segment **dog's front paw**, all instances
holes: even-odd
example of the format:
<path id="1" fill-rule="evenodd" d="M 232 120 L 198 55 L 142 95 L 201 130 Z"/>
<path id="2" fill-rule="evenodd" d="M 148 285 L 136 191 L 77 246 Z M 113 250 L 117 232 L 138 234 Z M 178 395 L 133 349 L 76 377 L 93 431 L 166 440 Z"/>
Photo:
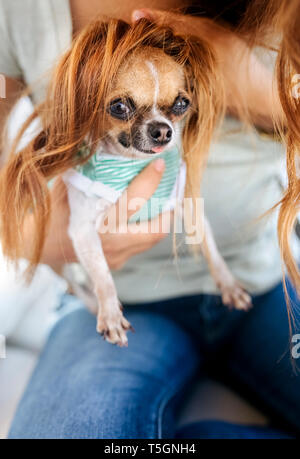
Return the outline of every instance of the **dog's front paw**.
<path id="1" fill-rule="evenodd" d="M 105 316 L 100 314 L 97 320 L 97 330 L 103 337 L 107 341 L 112 344 L 120 345 L 118 346 L 123 347 L 127 347 L 128 345 L 127 330 L 133 330 L 130 324 L 120 311 L 117 313 Z"/>
<path id="2" fill-rule="evenodd" d="M 247 311 L 252 307 L 252 301 L 250 296 L 244 289 L 234 278 L 230 284 L 223 284 L 219 285 L 221 291 L 222 301 L 224 305 L 234 308 L 238 310 L 242 310 Z"/>

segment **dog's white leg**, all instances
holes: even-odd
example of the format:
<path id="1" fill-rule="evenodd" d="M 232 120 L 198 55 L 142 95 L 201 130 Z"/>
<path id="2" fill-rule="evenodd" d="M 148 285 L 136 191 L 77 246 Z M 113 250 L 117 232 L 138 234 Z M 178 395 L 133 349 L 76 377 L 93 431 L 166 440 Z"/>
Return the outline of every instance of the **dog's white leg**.
<path id="1" fill-rule="evenodd" d="M 230 271 L 225 261 L 218 250 L 213 235 L 209 222 L 205 218 L 204 225 L 204 239 L 201 245 L 201 249 L 208 263 L 211 274 L 221 292 L 223 303 L 228 306 L 231 306 L 237 309 L 243 310 L 247 310 L 252 306 L 251 299 L 249 295 L 234 277 Z"/>
<path id="2" fill-rule="evenodd" d="M 99 211 L 97 205 L 100 199 L 89 198 L 79 191 L 70 185 L 68 189 L 70 208 L 70 215 L 69 234 L 80 262 L 90 277 L 94 286 L 94 291 L 99 303 L 99 307 L 97 317 L 97 331 L 103 335 L 105 339 L 111 343 L 126 346 L 128 341 L 126 333 L 131 327 L 130 323 L 124 318 L 111 273 L 107 264 L 103 251 L 101 241 L 96 228 L 96 219 L 99 218 Z"/>

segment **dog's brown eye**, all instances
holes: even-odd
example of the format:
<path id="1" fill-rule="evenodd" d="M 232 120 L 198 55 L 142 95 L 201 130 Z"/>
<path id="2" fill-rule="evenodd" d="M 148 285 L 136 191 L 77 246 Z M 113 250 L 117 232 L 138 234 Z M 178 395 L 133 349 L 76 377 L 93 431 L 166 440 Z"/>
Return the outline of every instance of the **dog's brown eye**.
<path id="1" fill-rule="evenodd" d="M 133 102 L 129 99 L 125 100 L 121 99 L 118 99 L 111 102 L 109 109 L 110 115 L 121 120 L 128 120 L 133 115 L 135 111 L 135 107 Z"/>
<path id="2" fill-rule="evenodd" d="M 176 115 L 182 115 L 186 111 L 190 104 L 190 101 L 186 98 L 182 96 L 178 96 L 175 101 L 172 107 L 172 112 Z"/>

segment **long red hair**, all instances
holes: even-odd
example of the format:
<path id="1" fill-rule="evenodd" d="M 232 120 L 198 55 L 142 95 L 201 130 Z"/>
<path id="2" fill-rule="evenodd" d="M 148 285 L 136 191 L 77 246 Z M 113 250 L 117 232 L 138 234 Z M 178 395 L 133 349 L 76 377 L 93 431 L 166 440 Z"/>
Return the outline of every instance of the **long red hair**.
<path id="1" fill-rule="evenodd" d="M 44 102 L 35 108 L 34 112 L 26 122 L 14 142 L 9 160 L 0 175 L 0 187 L 1 235 L 4 253 L 10 260 L 16 260 L 22 256 L 24 220 L 30 212 L 34 217 L 34 226 L 32 234 L 33 246 L 29 264 L 33 269 L 39 262 L 43 248 L 51 209 L 48 181 L 89 158 L 80 158 L 77 153 L 87 136 L 92 149 L 90 155 L 94 154 L 96 147 L 104 132 L 106 106 L 114 79 L 120 67 L 130 53 L 143 46 L 148 46 L 161 49 L 184 68 L 187 76 L 193 82 L 189 89 L 193 103 L 193 109 L 188 116 L 183 135 L 183 149 L 187 165 L 187 194 L 194 197 L 198 196 L 200 191 L 200 177 L 215 127 L 224 106 L 222 84 L 213 53 L 208 44 L 196 38 L 178 36 L 168 28 L 142 20 L 131 26 L 121 21 L 114 20 L 107 23 L 96 20 L 78 35 L 70 48 L 61 59 L 55 70 Z M 42 127 L 30 143 L 18 152 L 18 146 L 25 131 L 36 119 L 40 120 Z"/>
<path id="2" fill-rule="evenodd" d="M 240 31 L 253 47 L 257 44 L 269 47 L 274 43 L 273 38 L 277 42 L 278 54 L 276 68 L 276 79 L 278 90 L 286 121 L 286 125 L 280 129 L 287 148 L 286 155 L 288 182 L 287 188 L 282 199 L 279 204 L 280 206 L 278 222 L 278 237 L 282 258 L 287 269 L 289 276 L 300 295 L 300 274 L 298 266 L 291 249 L 290 238 L 295 226 L 295 222 L 300 210 L 300 180 L 299 171 L 300 149 L 300 108 L 299 99 L 293 98 L 293 76 L 300 73 L 300 2 L 296 0 L 253 0 L 250 4 Z"/>

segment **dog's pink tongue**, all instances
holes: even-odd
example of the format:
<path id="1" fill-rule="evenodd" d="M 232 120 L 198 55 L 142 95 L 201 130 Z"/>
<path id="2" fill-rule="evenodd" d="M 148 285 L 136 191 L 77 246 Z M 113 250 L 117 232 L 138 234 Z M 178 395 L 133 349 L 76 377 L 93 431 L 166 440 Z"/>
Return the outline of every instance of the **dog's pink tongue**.
<path id="1" fill-rule="evenodd" d="M 160 147 L 156 147 L 152 148 L 152 151 L 156 153 L 161 153 L 164 149 L 164 147 L 162 146 L 158 146 Z"/>

